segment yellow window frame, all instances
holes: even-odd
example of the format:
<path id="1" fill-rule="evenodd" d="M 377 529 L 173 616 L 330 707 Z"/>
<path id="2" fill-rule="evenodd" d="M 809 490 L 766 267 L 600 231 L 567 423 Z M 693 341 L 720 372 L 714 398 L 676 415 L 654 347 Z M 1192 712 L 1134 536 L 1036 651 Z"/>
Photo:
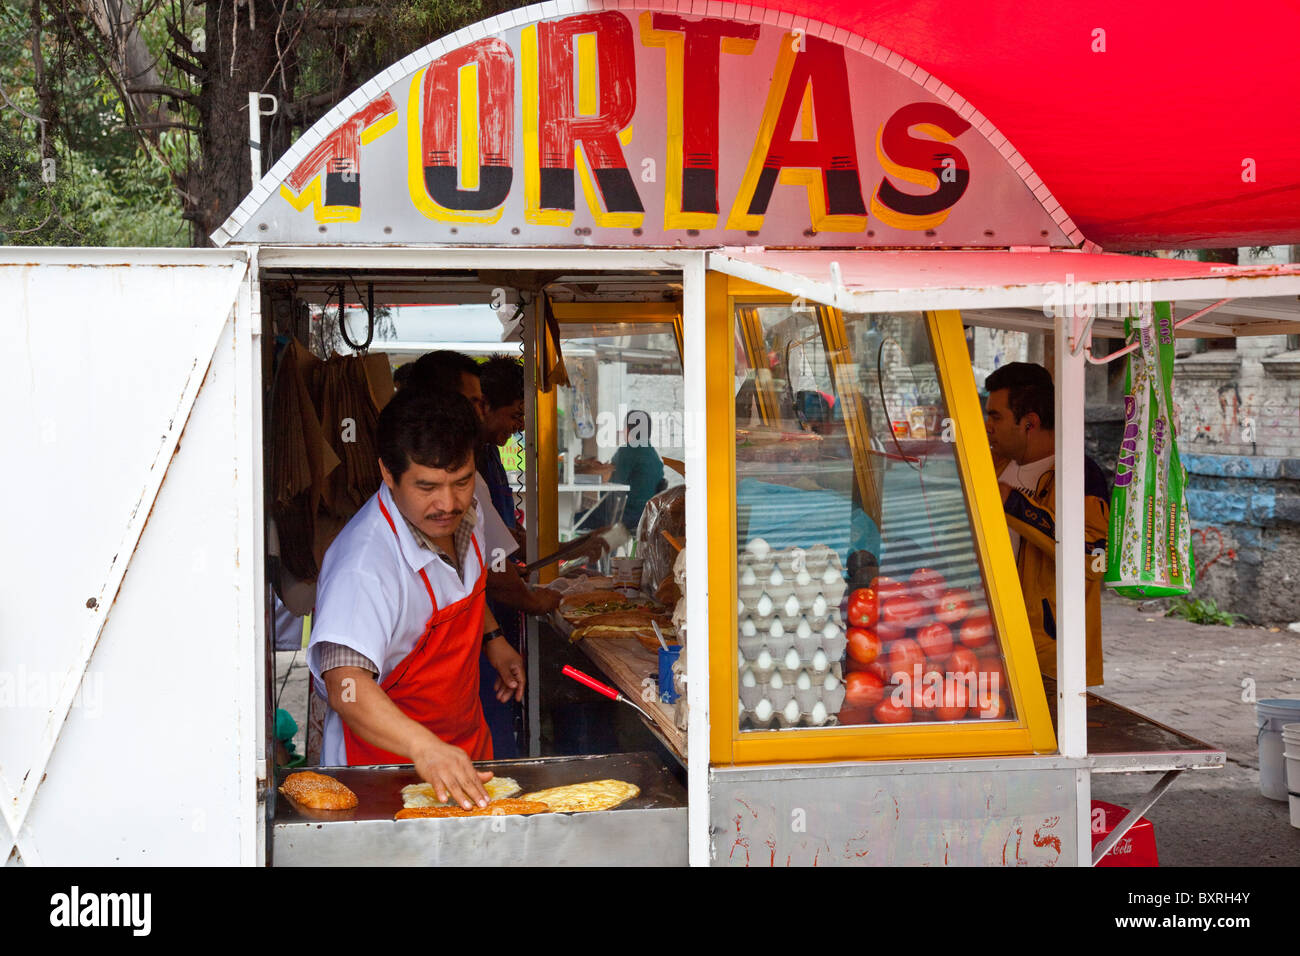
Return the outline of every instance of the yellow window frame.
<path id="1" fill-rule="evenodd" d="M 971 520 L 972 536 L 997 632 L 1002 642 L 1015 719 L 964 724 L 923 724 L 740 732 L 738 715 L 737 574 L 734 373 L 736 308 L 758 302 L 777 305 L 793 302 L 792 296 L 748 282 L 710 274 L 706 292 L 706 361 L 710 372 L 707 384 L 709 414 L 707 424 L 710 610 L 709 639 L 710 679 L 710 764 L 717 765 L 870 759 L 937 758 L 1056 752 L 1057 747 L 1002 508 L 958 310 L 924 312 L 941 386 L 954 430 L 958 469 Z M 834 328 L 834 315 L 825 319 Z"/>

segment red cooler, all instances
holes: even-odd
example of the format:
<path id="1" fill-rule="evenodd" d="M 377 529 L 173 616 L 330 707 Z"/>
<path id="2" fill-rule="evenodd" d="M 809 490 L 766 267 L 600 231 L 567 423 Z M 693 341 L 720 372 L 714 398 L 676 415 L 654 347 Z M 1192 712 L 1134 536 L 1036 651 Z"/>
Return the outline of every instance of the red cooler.
<path id="1" fill-rule="evenodd" d="M 1144 817 L 1139 819 L 1096 865 L 1100 867 L 1154 867 L 1159 866 L 1153 825 Z M 1091 817 L 1092 845 L 1094 849 L 1123 819 L 1129 811 L 1125 808 L 1102 801 L 1093 800 Z"/>

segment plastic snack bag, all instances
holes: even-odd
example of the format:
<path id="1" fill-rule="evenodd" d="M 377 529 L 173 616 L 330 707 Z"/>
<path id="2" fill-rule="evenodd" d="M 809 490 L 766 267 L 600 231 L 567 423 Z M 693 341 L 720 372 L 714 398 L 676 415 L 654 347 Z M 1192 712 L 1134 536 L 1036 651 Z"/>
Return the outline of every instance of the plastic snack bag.
<path id="1" fill-rule="evenodd" d="M 1110 511 L 1106 583 L 1125 597 L 1138 598 L 1184 595 L 1195 585 L 1195 571 L 1185 493 L 1187 477 L 1177 449 L 1172 397 L 1172 376 L 1175 354 L 1171 303 L 1142 303 L 1137 318 L 1126 319 L 1126 339 L 1139 345 L 1128 357 L 1125 379 L 1125 429 L 1116 468 Z"/>

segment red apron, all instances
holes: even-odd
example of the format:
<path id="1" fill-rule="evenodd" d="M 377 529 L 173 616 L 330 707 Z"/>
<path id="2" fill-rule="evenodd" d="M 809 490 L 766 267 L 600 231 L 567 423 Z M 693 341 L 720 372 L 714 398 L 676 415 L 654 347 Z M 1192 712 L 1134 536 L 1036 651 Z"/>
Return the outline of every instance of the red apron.
<path id="1" fill-rule="evenodd" d="M 493 755 L 491 736 L 479 700 L 479 664 L 485 603 L 485 568 L 477 541 L 472 539 L 481 571 L 470 595 L 440 610 L 425 569 L 419 572 L 430 599 L 433 611 L 413 649 L 379 685 L 404 714 L 423 725 L 445 742 L 463 748 L 473 760 L 491 760 Z M 353 733 L 344 720 L 343 731 L 348 765 L 411 763 L 410 757 L 394 754 L 370 744 Z M 393 519 L 381 499 L 378 504 L 394 535 L 398 534 Z"/>

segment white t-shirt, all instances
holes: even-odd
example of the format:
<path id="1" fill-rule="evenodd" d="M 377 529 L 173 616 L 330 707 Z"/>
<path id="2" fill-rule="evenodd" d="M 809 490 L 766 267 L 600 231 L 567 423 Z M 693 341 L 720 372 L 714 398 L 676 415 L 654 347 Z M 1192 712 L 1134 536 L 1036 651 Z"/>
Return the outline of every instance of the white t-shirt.
<path id="1" fill-rule="evenodd" d="M 476 472 L 476 496 L 480 515 L 483 521 L 486 550 L 483 555 L 484 562 L 490 569 L 495 565 L 498 549 L 503 557 L 508 557 L 519 549 L 518 542 L 497 511 L 486 483 L 480 473 Z"/>
<path id="2" fill-rule="evenodd" d="M 323 559 L 307 659 L 318 694 L 326 697 L 319 664 L 319 644 L 329 641 L 355 649 L 382 668 L 376 681 L 382 682 L 413 648 L 434 609 L 418 571 L 425 570 L 439 607 L 445 607 L 470 595 L 479 577 L 479 564 L 472 547 L 463 565 L 463 579 L 441 558 L 417 543 L 384 484 L 377 494 L 364 504 L 330 545 Z M 347 765 L 341 717 L 331 709 L 325 711 L 321 757 L 322 766 Z M 479 505 L 474 536 L 482 551 L 484 536 L 483 514 L 491 508 L 490 500 Z M 378 506 L 381 498 L 393 519 L 396 535 Z"/>
<path id="3" fill-rule="evenodd" d="M 1039 480 L 1044 473 L 1054 467 L 1054 453 L 1031 463 L 1019 464 L 1013 461 L 1008 464 L 998 476 L 998 482 L 1007 484 L 1014 490 L 1019 491 L 1032 501 Z M 1013 554 L 1017 556 L 1021 539 L 1020 535 L 1009 528 Z"/>

